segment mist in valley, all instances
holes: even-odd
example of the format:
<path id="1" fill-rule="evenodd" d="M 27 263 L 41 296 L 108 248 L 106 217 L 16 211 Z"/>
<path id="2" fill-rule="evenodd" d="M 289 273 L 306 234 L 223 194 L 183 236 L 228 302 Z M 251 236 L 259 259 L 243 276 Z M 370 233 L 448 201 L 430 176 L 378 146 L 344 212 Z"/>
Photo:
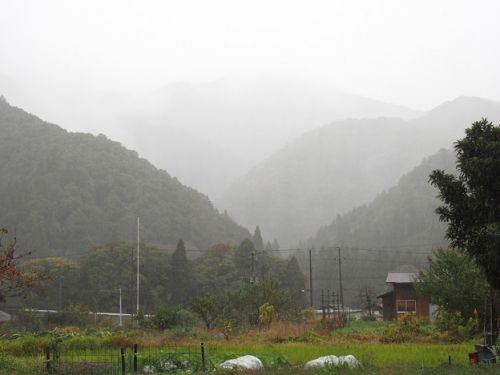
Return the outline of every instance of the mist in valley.
<path id="1" fill-rule="evenodd" d="M 257 265 L 262 277 L 275 271 L 284 283 L 293 264 L 282 263 L 295 256 L 305 276 L 309 270 L 308 249 L 315 248 L 316 300 L 321 289 L 338 290 L 337 246 L 346 252 L 346 300 L 355 305 L 359 289 L 370 279 L 383 291 L 386 272 L 406 263 L 424 267 L 428 255 L 447 244 L 445 228 L 433 211 L 438 207 L 437 191 L 428 184 L 428 175 L 437 167 L 454 172 L 453 144 L 473 122 L 484 118 L 500 123 L 500 51 L 497 47 L 499 3 L 494 1 L 453 1 L 406 3 L 395 1 L 317 2 L 281 1 L 241 3 L 232 1 L 138 2 L 0 1 L 0 134 L 3 180 L 0 184 L 0 225 L 17 226 L 20 244 L 38 251 L 37 257 L 58 256 L 79 259 L 91 249 L 129 249 L 128 245 L 108 245 L 118 241 L 134 242 L 135 218 L 141 216 L 143 241 L 153 248 L 148 264 L 152 273 L 156 257 L 170 256 L 182 238 L 204 284 L 223 289 L 253 277 L 245 260 L 228 267 L 242 272 L 211 280 L 212 267 L 220 267 L 215 257 L 246 250 L 244 238 L 250 238 L 263 260 Z M 153 309 L 156 299 L 172 298 L 168 288 L 150 296 L 148 308 Z M 96 271 L 87 257 L 81 269 Z M 160 272 L 170 273 L 170 265 Z"/>

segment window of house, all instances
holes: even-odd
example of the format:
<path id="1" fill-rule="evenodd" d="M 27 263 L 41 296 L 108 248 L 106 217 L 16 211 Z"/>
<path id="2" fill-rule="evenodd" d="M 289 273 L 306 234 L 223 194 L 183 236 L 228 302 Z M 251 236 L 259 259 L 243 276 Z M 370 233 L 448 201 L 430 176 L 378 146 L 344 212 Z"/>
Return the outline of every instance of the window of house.
<path id="1" fill-rule="evenodd" d="M 397 313 L 416 313 L 416 301 L 414 300 L 398 300 L 396 301 Z"/>

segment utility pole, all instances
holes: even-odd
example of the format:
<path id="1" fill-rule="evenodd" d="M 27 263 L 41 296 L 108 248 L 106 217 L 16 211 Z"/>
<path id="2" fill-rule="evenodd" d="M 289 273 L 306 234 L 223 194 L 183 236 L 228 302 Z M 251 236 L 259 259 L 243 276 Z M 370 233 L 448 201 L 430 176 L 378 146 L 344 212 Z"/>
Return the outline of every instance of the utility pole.
<path id="1" fill-rule="evenodd" d="M 326 318 L 325 311 L 325 306 L 324 295 L 324 291 L 322 288 L 321 293 L 321 300 L 322 316 L 322 321 L 324 322 Z"/>
<path id="2" fill-rule="evenodd" d="M 137 217 L 137 255 L 136 276 L 136 302 L 137 306 L 136 311 L 137 315 L 139 314 L 140 306 L 140 231 L 140 219 L 141 218 Z"/>
<path id="3" fill-rule="evenodd" d="M 123 322 L 122 321 L 122 290 L 123 289 L 119 288 L 119 326 L 121 327 Z"/>
<path id="4" fill-rule="evenodd" d="M 342 308 L 342 312 L 344 309 L 344 302 L 343 293 L 342 274 L 342 267 L 341 248 L 339 247 L 337 247 L 338 251 L 338 259 L 339 275 L 339 279 L 340 297 L 340 301 Z"/>
<path id="5" fill-rule="evenodd" d="M 327 309 L 327 316 L 330 321 L 331 314 L 330 309 L 330 291 L 328 288 L 326 296 L 327 297 L 326 299 L 327 303 L 326 301 Z"/>
<path id="6" fill-rule="evenodd" d="M 312 249 L 309 249 L 309 282 L 310 300 L 310 307 L 313 307 L 313 286 L 312 267 Z"/>

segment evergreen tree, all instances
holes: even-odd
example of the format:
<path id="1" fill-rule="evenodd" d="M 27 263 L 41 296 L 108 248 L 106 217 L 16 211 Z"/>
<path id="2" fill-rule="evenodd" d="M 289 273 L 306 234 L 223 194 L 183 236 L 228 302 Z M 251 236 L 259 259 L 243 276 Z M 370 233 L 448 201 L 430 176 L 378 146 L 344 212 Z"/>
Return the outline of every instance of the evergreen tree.
<path id="1" fill-rule="evenodd" d="M 235 257 L 234 261 L 236 268 L 238 272 L 243 278 L 248 280 L 252 275 L 252 256 L 256 257 L 255 256 L 255 247 L 253 242 L 249 239 L 245 239 L 235 250 Z"/>
<path id="2" fill-rule="evenodd" d="M 182 239 L 178 243 L 176 248 L 172 256 L 172 261 L 171 263 L 172 267 L 170 280 L 170 284 L 172 289 L 172 293 L 170 301 L 174 304 L 183 304 L 189 299 L 193 290 L 193 277 L 187 257 L 184 243 Z"/>
<path id="3" fill-rule="evenodd" d="M 305 287 L 305 278 L 301 270 L 298 262 L 295 256 L 293 256 L 288 260 L 287 264 L 284 279 L 284 285 L 289 291 L 292 300 L 304 302 L 304 294 L 302 291 Z"/>
<path id="4" fill-rule="evenodd" d="M 264 248 L 263 240 L 259 226 L 256 226 L 253 237 L 252 236 L 252 241 L 255 247 L 255 250 L 260 251 L 262 251 Z"/>
<path id="5" fill-rule="evenodd" d="M 266 244 L 265 248 L 263 249 L 266 251 L 271 251 L 273 250 L 272 245 L 269 240 Z"/>
<path id="6" fill-rule="evenodd" d="M 275 250 L 280 250 L 280 246 L 277 240 L 275 239 L 274 238 L 272 245 L 272 249 Z"/>
<path id="7" fill-rule="evenodd" d="M 456 143 L 458 177 L 440 170 L 435 170 L 430 177 L 430 182 L 438 188 L 443 205 L 436 210 L 441 220 L 447 222 L 447 235 L 454 247 L 465 250 L 483 270 L 492 291 L 500 291 L 500 138 L 500 127 L 484 119 L 472 124 L 471 128 L 466 129 L 466 136 Z M 493 327 L 488 328 L 494 333 L 493 344 L 496 338 L 500 304 L 497 300 L 491 310 Z"/>

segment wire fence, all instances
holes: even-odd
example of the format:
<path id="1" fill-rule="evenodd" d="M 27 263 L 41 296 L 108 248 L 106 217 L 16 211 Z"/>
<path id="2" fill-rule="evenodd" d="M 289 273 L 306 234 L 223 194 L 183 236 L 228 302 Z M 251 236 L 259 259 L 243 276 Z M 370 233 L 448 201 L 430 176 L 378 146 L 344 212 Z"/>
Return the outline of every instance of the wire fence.
<path id="1" fill-rule="evenodd" d="M 44 365 L 46 372 L 58 374 L 93 374 L 98 375 L 140 373 L 175 372 L 180 371 L 203 372 L 212 367 L 214 358 L 217 352 L 217 346 L 205 346 L 202 342 L 199 346 L 170 346 L 158 348 L 141 348 L 136 344 L 131 348 L 83 350 L 60 351 L 47 348 L 45 354 Z"/>

